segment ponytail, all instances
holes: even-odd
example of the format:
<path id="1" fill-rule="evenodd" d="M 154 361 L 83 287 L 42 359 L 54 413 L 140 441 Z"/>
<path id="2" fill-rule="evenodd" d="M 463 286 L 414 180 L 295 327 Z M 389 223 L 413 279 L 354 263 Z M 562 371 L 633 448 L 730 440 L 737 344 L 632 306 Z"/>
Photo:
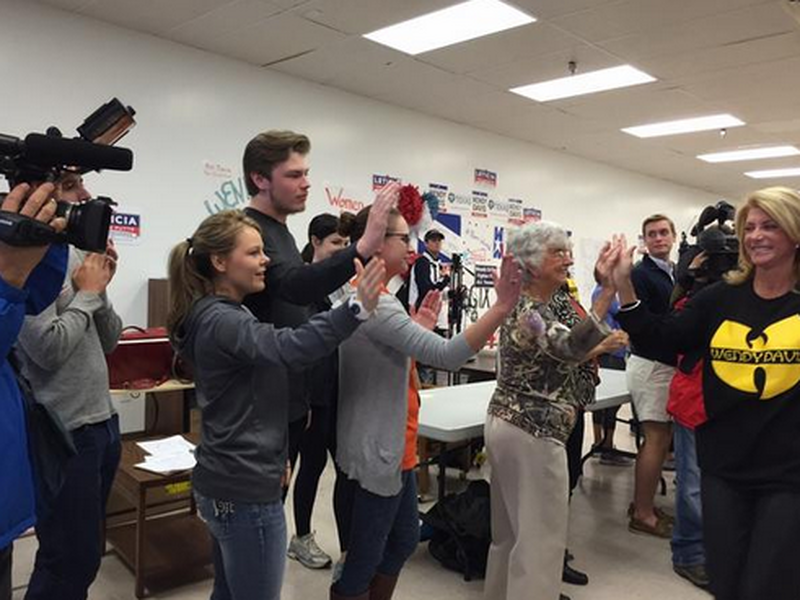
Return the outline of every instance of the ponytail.
<path id="1" fill-rule="evenodd" d="M 195 302 L 205 296 L 213 293 L 215 273 L 211 263 L 211 255 L 225 256 L 235 248 L 239 233 L 246 227 L 251 227 L 260 233 L 260 228 L 256 222 L 239 210 L 227 210 L 208 217 L 199 226 L 192 237 L 179 243 L 173 247 L 168 260 L 169 304 L 167 327 L 170 336 L 174 337 Z"/>

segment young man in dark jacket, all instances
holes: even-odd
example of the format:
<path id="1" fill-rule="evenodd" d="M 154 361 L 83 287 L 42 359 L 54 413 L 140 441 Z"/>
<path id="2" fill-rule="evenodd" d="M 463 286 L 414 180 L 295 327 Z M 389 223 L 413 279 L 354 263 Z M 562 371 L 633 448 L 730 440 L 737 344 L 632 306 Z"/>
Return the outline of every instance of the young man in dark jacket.
<path id="1" fill-rule="evenodd" d="M 671 519 L 653 504 L 663 465 L 671 442 L 671 423 L 666 411 L 669 387 L 675 369 L 676 359 L 674 352 L 668 349 L 642 349 L 634 345 L 626 367 L 628 385 L 636 415 L 642 426 L 644 441 L 636 458 L 634 499 L 631 505 L 629 527 L 630 531 L 665 538 L 671 537 Z M 665 215 L 655 214 L 644 220 L 642 230 L 647 253 L 634 269 L 631 276 L 637 295 L 653 314 L 667 314 L 671 311 L 670 299 L 674 285 L 673 264 L 669 259 L 676 239 L 674 223 Z"/>
<path id="2" fill-rule="evenodd" d="M 389 213 L 396 203 L 400 185 L 392 181 L 377 193 L 365 235 L 358 242 L 326 260 L 310 264 L 304 263 L 295 241 L 287 226 L 288 216 L 305 211 L 310 186 L 308 157 L 310 142 L 307 136 L 290 131 L 267 131 L 256 136 L 248 144 L 244 152 L 243 167 L 247 188 L 252 200 L 244 212 L 261 226 L 265 252 L 270 260 L 265 291 L 247 297 L 245 304 L 261 322 L 271 323 L 278 327 L 296 327 L 308 321 L 314 311 L 312 305 L 338 289 L 355 275 L 354 258 L 366 262 L 380 247 L 384 240 Z M 289 373 L 289 460 L 294 467 L 303 433 L 309 423 L 309 405 L 307 377 L 303 372 Z M 311 566 L 328 565 L 332 559 L 316 546 L 312 532 L 302 539 L 293 540 L 292 554 L 301 557 L 300 561 Z"/>

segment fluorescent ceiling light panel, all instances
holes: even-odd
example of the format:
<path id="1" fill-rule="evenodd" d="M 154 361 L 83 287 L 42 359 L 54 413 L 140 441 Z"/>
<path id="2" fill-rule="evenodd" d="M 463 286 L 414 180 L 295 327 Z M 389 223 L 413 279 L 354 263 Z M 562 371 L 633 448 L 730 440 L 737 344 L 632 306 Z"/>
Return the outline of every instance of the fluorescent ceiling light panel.
<path id="1" fill-rule="evenodd" d="M 414 55 L 535 22 L 535 18 L 498 0 L 471 0 L 365 34 L 365 38 L 409 54 Z"/>
<path id="2" fill-rule="evenodd" d="M 510 89 L 511 92 L 542 102 L 594 93 L 653 82 L 655 78 L 629 65 L 614 67 L 580 74 L 572 75 L 562 78 L 518 87 Z"/>
<path id="3" fill-rule="evenodd" d="M 697 158 L 706 162 L 713 163 L 731 162 L 749 160 L 783 157 L 800 155 L 800 150 L 793 146 L 772 146 L 714 153 L 698 155 Z"/>
<path id="4" fill-rule="evenodd" d="M 800 177 L 800 168 L 785 168 L 783 169 L 779 169 L 756 171 L 746 172 L 745 175 L 751 178 L 758 179 L 766 179 L 792 177 Z"/>
<path id="5" fill-rule="evenodd" d="M 743 121 L 729 114 L 718 114 L 694 118 L 663 122 L 625 128 L 621 131 L 640 138 L 646 138 L 722 129 L 746 125 Z"/>

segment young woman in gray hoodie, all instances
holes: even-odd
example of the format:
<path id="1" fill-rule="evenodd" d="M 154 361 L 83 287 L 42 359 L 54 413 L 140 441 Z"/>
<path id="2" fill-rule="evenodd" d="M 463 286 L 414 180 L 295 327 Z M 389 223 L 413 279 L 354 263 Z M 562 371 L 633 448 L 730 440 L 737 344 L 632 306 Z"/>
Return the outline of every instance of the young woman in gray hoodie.
<path id="1" fill-rule="evenodd" d="M 381 294 L 375 316 L 340 348 L 339 397 L 337 432 L 337 464 L 355 485 L 349 546 L 341 577 L 331 588 L 331 599 L 388 600 L 392 596 L 401 568 L 418 544 L 419 534 L 416 484 L 413 469 L 403 470 L 410 362 L 412 358 L 442 369 L 455 370 L 480 350 L 516 305 L 521 288 L 521 270 L 511 257 L 505 257 L 495 288 L 497 300 L 477 321 L 452 339 L 443 338 L 414 321 L 396 297 L 388 293 Z M 399 212 L 394 211 L 390 217 L 383 245 L 376 255 L 386 263 L 386 281 L 407 270 L 410 236 L 408 224 Z M 355 243 L 365 228 L 369 213 L 369 208 L 360 211 L 351 232 L 351 242 Z"/>
<path id="2" fill-rule="evenodd" d="M 212 537 L 215 576 L 213 600 L 278 600 L 281 591 L 286 549 L 286 528 L 281 492 L 286 476 L 287 454 L 287 407 L 285 390 L 288 370 L 304 369 L 328 355 L 374 311 L 385 274 L 383 260 L 372 261 L 365 269 L 357 262 L 359 281 L 357 297 L 334 310 L 321 314 L 296 329 L 279 329 L 257 320 L 241 302 L 246 295 L 263 290 L 268 263 L 257 223 L 239 211 L 224 211 L 204 219 L 192 237 L 174 247 L 169 258 L 170 307 L 168 329 L 178 352 L 193 368 L 198 403 L 202 412 L 201 442 L 196 451 L 197 464 L 193 473 L 193 488 L 200 515 L 207 524 Z"/>

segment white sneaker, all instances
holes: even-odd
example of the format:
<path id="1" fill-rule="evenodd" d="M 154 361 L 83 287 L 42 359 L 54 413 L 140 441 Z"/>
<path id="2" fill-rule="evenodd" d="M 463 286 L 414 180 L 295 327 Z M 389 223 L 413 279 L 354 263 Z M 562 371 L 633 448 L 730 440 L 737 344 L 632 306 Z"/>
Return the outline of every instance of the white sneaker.
<path id="1" fill-rule="evenodd" d="M 301 537 L 295 536 L 292 537 L 287 553 L 287 557 L 296 560 L 306 567 L 312 569 L 323 569 L 328 567 L 332 561 L 331 557 L 324 552 L 317 544 L 314 537 L 314 532 Z"/>

